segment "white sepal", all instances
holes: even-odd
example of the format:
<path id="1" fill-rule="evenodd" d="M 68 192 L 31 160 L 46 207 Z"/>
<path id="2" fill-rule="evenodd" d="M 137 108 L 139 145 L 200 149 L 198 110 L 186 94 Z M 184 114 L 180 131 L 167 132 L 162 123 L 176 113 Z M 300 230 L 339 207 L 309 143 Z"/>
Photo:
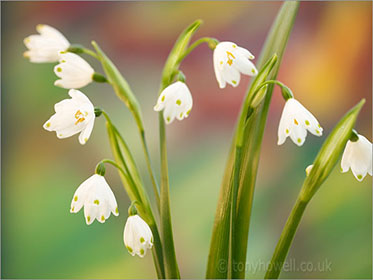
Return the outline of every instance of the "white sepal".
<path id="1" fill-rule="evenodd" d="M 76 88 L 80 88 L 85 86 L 92 82 L 93 80 L 94 69 L 82 58 L 78 55 L 73 53 L 67 52 L 60 52 L 59 64 L 54 67 L 54 72 L 60 79 L 55 81 L 54 85 L 64 88 L 69 89 Z"/>
<path id="2" fill-rule="evenodd" d="M 84 207 L 84 214 L 87 225 L 90 225 L 96 218 L 100 223 L 104 223 L 110 216 L 110 212 L 117 217 L 119 214 L 117 204 L 115 197 L 110 187 L 106 181 L 104 177 L 98 174 L 94 174 L 80 185 L 74 194 L 71 204 L 70 212 L 75 213 L 79 212 L 82 207 Z"/>
<path id="3" fill-rule="evenodd" d="M 137 255 L 143 258 L 146 254 L 147 250 L 152 248 L 153 244 L 153 237 L 151 229 L 148 225 L 140 216 L 136 214 L 136 215 L 129 216 L 125 225 L 124 232 L 124 243 L 129 253 L 133 256 Z"/>
<path id="4" fill-rule="evenodd" d="M 372 176 L 372 143 L 368 139 L 361 135 L 357 135 L 359 139 L 355 142 L 349 140 L 346 145 L 342 158 L 341 163 L 341 170 L 343 173 L 348 171 L 351 167 L 352 172 L 358 181 L 362 181 L 367 173 Z"/>
<path id="5" fill-rule="evenodd" d="M 84 144 L 88 141 L 94 125 L 95 118 L 94 107 L 88 98 L 81 92 L 78 90 L 72 89 L 68 92 L 72 99 L 65 99 L 54 105 L 55 113 L 43 126 L 45 130 L 51 131 L 55 131 L 57 135 L 60 139 L 69 137 L 78 133 L 80 133 L 79 140 L 80 144 Z"/>
<path id="6" fill-rule="evenodd" d="M 69 48 L 70 44 L 67 40 L 59 31 L 52 27 L 47 25 L 39 24 L 35 29 L 41 34 L 35 35 L 31 35 L 24 39 L 24 43 L 28 49 L 28 51 L 24 52 L 24 56 L 30 60 L 30 62 L 38 63 L 53 62 L 57 62 L 59 58 L 59 51 L 65 51 Z"/>
<path id="7" fill-rule="evenodd" d="M 256 76 L 258 72 L 254 64 L 249 60 L 255 57 L 247 50 L 243 48 L 238 46 L 234 43 L 230 42 L 220 42 L 214 50 L 213 61 L 215 74 L 220 88 L 225 88 L 227 82 L 234 87 L 237 87 L 240 81 L 240 73 L 246 75 L 252 76 Z"/>
<path id="8" fill-rule="evenodd" d="M 307 130 L 313 134 L 321 137 L 323 130 L 316 118 L 300 103 L 294 98 L 291 98 L 286 101 L 282 114 L 279 125 L 278 132 L 278 145 L 283 144 L 289 135 L 293 142 L 299 146 L 303 145 L 307 134 Z"/>
<path id="9" fill-rule="evenodd" d="M 184 118 L 188 117 L 192 108 L 193 104 L 192 96 L 188 88 L 184 82 L 177 81 L 164 89 L 160 95 L 154 108 L 155 111 L 160 111 L 164 110 L 163 115 L 166 123 L 169 124 L 176 118 L 179 120 L 183 120 Z"/>

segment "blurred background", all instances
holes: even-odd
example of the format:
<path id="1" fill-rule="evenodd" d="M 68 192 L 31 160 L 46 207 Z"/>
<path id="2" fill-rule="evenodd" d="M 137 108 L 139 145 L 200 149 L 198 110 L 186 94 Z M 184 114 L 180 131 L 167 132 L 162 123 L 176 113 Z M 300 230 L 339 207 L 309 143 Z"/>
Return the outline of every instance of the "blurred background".
<path id="1" fill-rule="evenodd" d="M 104 158 L 112 158 L 103 119 L 97 119 L 91 138 L 85 146 L 80 145 L 76 136 L 61 141 L 41 127 L 54 112 L 52 105 L 68 97 L 67 91 L 54 86 L 53 64 L 32 64 L 23 58 L 25 36 L 36 33 L 35 26 L 41 22 L 56 27 L 72 42 L 90 47 L 91 40 L 96 40 L 128 80 L 142 107 L 151 155 L 159 179 L 158 120 L 153 108 L 156 101 L 163 65 L 174 42 L 181 31 L 196 18 L 205 21 L 194 38 L 209 36 L 234 42 L 248 49 L 258 57 L 266 36 L 282 2 L 2 2 L 2 165 L 1 222 L 1 278 L 156 278 L 150 253 L 143 259 L 130 256 L 123 244 L 123 231 L 129 204 L 116 170 L 108 168 L 107 177 L 119 204 L 119 217 L 112 217 L 103 224 L 86 225 L 82 211 L 74 215 L 69 213 L 71 199 L 78 185 L 93 174 L 96 163 Z M 320 138 L 309 135 L 304 146 L 299 148 L 288 139 L 283 146 L 277 146 L 277 128 L 284 103 L 277 89 L 271 104 L 263 142 L 248 245 L 248 278 L 262 278 L 265 271 L 253 267 L 269 261 L 289 213 L 305 177 L 305 168 L 312 162 L 326 137 L 341 116 L 362 98 L 368 99 L 357 121 L 357 130 L 372 141 L 371 103 L 372 81 L 372 2 L 302 2 L 279 73 L 279 79 L 290 87 L 298 99 L 317 117 L 324 129 L 324 136 Z M 222 177 L 236 119 L 250 78 L 244 76 L 238 88 L 219 89 L 213 72 L 212 53 L 205 44 L 195 50 L 181 65 L 194 99 L 194 106 L 190 117 L 182 122 L 174 121 L 167 130 L 171 192 L 171 202 L 176 251 L 181 273 L 184 278 L 204 278 L 214 216 Z M 338 165 L 309 205 L 287 259 L 313 264 L 304 272 L 291 269 L 280 274 L 284 278 L 372 278 L 372 179 L 368 175 L 361 184 L 350 173 L 342 174 Z M 107 110 L 130 144 L 150 194 L 151 189 L 136 126 L 126 107 L 120 102 L 108 85 L 91 84 L 82 90 L 94 104 Z M 85 57 L 98 72 L 103 72 L 95 60 Z"/>

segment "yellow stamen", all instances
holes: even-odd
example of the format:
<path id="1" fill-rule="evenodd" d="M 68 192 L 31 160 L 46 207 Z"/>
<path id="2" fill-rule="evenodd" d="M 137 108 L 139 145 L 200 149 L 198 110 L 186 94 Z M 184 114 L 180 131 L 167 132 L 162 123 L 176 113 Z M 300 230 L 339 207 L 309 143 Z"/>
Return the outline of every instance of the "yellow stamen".
<path id="1" fill-rule="evenodd" d="M 75 119 L 77 119 L 77 122 L 76 120 L 75 125 L 77 125 L 79 123 L 84 121 L 86 119 L 82 116 L 84 116 L 82 112 L 79 110 L 75 113 Z"/>
<path id="2" fill-rule="evenodd" d="M 233 59 L 235 59 L 235 57 L 231 52 L 227 51 L 226 51 L 228 59 L 227 63 L 231 66 L 233 63 Z"/>

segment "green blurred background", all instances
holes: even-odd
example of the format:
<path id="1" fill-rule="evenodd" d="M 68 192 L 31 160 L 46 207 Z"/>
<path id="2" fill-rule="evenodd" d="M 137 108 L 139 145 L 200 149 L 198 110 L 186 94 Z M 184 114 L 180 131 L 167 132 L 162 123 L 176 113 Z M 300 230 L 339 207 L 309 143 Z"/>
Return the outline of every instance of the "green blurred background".
<path id="1" fill-rule="evenodd" d="M 120 217 L 111 217 L 104 225 L 96 222 L 90 226 L 85 225 L 82 211 L 75 215 L 68 213 L 72 196 L 79 184 L 93 174 L 96 163 L 103 158 L 112 158 L 102 118 L 97 119 L 91 138 L 85 146 L 80 145 L 76 136 L 61 141 L 41 127 L 53 113 L 53 104 L 67 97 L 67 91 L 54 86 L 53 64 L 32 64 L 23 58 L 23 38 L 34 33 L 36 24 L 43 23 L 57 27 L 71 42 L 90 46 L 90 40 L 96 40 L 117 65 L 131 85 L 142 107 L 153 162 L 159 175 L 158 125 L 156 113 L 152 109 L 156 101 L 163 64 L 177 36 L 186 25 L 199 18 L 205 22 L 195 37 L 210 36 L 235 42 L 258 56 L 270 26 L 282 2 L 2 2 L 2 117 L 1 278 L 155 278 L 151 254 L 142 259 L 130 256 L 123 245 L 122 234 L 129 202 L 115 170 L 108 168 L 107 177 L 119 204 Z M 289 86 L 298 98 L 318 119 L 326 132 L 321 139 L 310 135 L 301 149 L 288 140 L 283 146 L 277 146 L 277 127 L 284 103 L 277 90 L 274 95 L 265 132 L 254 202 L 248 249 L 248 278 L 263 278 L 264 270 L 249 268 L 269 261 L 282 229 L 305 176 L 304 170 L 313 160 L 328 133 L 346 111 L 364 97 L 368 100 L 357 121 L 357 130 L 371 140 L 372 44 L 372 2 L 302 2 L 279 73 L 279 79 Z M 181 274 L 184 278 L 200 278 L 204 276 L 212 227 L 222 176 L 236 118 L 250 78 L 244 76 L 239 87 L 220 90 L 214 76 L 211 51 L 204 45 L 192 53 L 181 66 L 193 95 L 194 105 L 190 118 L 168 126 L 168 142 L 171 185 L 171 203 L 175 242 Z M 350 173 L 340 174 L 338 166 L 310 203 L 287 259 L 312 263 L 314 271 L 290 271 L 280 274 L 285 278 L 372 278 L 372 179 L 368 175 L 361 184 Z M 107 110 L 128 141 L 151 193 L 151 188 L 135 124 L 127 109 L 116 97 L 109 86 L 92 84 L 83 89 L 94 104 Z M 330 261 L 331 269 L 327 271 L 316 265 Z M 101 68 L 96 62 L 86 57 L 99 73 Z"/>

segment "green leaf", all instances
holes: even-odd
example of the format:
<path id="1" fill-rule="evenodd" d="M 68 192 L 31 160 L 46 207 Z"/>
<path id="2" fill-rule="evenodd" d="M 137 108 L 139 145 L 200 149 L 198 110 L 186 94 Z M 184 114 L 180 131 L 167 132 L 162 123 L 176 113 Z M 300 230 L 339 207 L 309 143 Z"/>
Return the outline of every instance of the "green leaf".
<path id="1" fill-rule="evenodd" d="M 285 225 L 265 276 L 265 279 L 277 279 L 281 272 L 283 265 L 304 212 L 308 204 L 322 184 L 331 173 L 344 149 L 347 142 L 350 138 L 358 115 L 365 101 L 364 98 L 342 118 L 325 141 L 316 158 L 309 174 L 306 178 L 304 182 L 295 204 L 289 216 Z"/>
<path id="2" fill-rule="evenodd" d="M 151 179 L 156 202 L 159 208 L 159 199 L 158 188 L 154 173 L 151 164 L 150 155 L 147 147 L 144 128 L 141 111 L 140 107 L 136 98 L 127 82 L 112 62 L 101 49 L 96 42 L 93 41 L 92 44 L 97 52 L 98 58 L 101 63 L 106 75 L 109 82 L 112 86 L 119 99 L 123 101 L 133 115 L 139 130 L 140 134 L 145 157 L 149 174 Z M 99 77 L 95 74 L 97 79 Z"/>
<path id="3" fill-rule="evenodd" d="M 126 169 L 129 169 L 124 167 L 128 166 L 127 165 L 118 142 L 116 134 L 112 124 L 108 122 L 106 124 L 109 141 L 112 152 L 115 160 L 117 164 Z M 131 201 L 137 200 L 137 201 L 141 202 L 141 199 L 137 189 L 132 183 L 128 173 L 124 174 L 121 172 L 119 172 L 120 177 L 122 181 L 122 183 Z"/>
<path id="4" fill-rule="evenodd" d="M 92 41 L 92 44 L 96 51 L 105 73 L 109 82 L 113 87 L 115 92 L 121 101 L 122 100 L 132 113 L 134 117 L 140 132 L 144 131 L 141 110 L 139 104 L 132 91 L 129 85 L 116 67 L 112 62 L 101 49 L 96 42 Z"/>
<path id="5" fill-rule="evenodd" d="M 166 277 L 171 279 L 180 278 L 180 275 L 176 258 L 175 249 L 173 239 L 171 216 L 169 190 L 168 163 L 167 155 L 166 132 L 165 122 L 164 121 L 162 112 L 159 112 L 159 119 L 160 144 L 161 162 L 161 178 L 160 201 L 161 230 L 164 254 Z M 171 83 L 175 74 L 177 73 L 180 62 L 180 58 L 184 53 L 187 48 L 191 38 L 202 22 L 198 19 L 183 31 L 175 43 L 165 64 L 162 75 L 162 82 L 160 88 L 160 92 Z"/>
<path id="6" fill-rule="evenodd" d="M 247 243 L 253 195 L 263 133 L 267 116 L 270 101 L 273 89 L 272 85 L 269 84 L 264 102 L 255 109 L 247 122 L 243 133 L 242 158 L 239 168 L 240 179 L 238 191 L 235 230 L 235 243 L 237 247 L 231 249 L 231 261 L 229 258 L 229 243 L 230 221 L 231 199 L 232 191 L 235 155 L 235 143 L 239 129 L 237 129 L 231 148 L 223 180 L 215 218 L 211 242 L 207 269 L 206 278 L 227 278 L 228 274 L 228 264 L 232 264 L 232 259 L 236 264 L 241 263 L 245 266 L 246 259 Z M 257 65 L 259 69 L 276 53 L 278 57 L 278 62 L 267 79 L 275 79 L 292 26 L 298 9 L 299 3 L 294 1 L 287 1 L 282 6 L 268 36 Z M 254 91 L 254 86 L 260 84 L 255 79 L 249 90 L 240 115 L 240 120 L 246 110 L 244 106 L 248 103 L 250 96 Z M 233 278 L 244 278 L 245 274 L 244 270 L 240 271 L 230 271 Z M 222 270 L 222 263 L 226 268 Z"/>
<path id="7" fill-rule="evenodd" d="M 171 83 L 173 77 L 181 62 L 178 58 L 182 57 L 189 44 L 190 40 L 193 35 L 198 29 L 202 22 L 201 20 L 196 20 L 181 33 L 178 38 L 174 45 L 174 46 L 169 55 L 164 67 L 162 75 L 162 86 L 161 91 Z"/>
<path id="8" fill-rule="evenodd" d="M 343 117 L 330 134 L 324 143 L 315 160 L 312 168 L 304 183 L 304 187 L 302 189 L 302 200 L 309 201 L 313 196 L 323 182 L 324 182 L 331 172 L 351 135 L 353 129 L 358 115 L 365 102 L 365 99 L 363 99 Z"/>
<path id="9" fill-rule="evenodd" d="M 124 140 L 111 122 L 107 121 L 106 125 L 112 152 L 114 156 L 115 162 L 125 170 L 126 175 L 119 171 L 119 175 L 122 181 L 122 183 L 131 201 L 137 201 L 141 203 L 138 206 L 139 213 L 149 226 L 153 234 L 154 241 L 154 245 L 152 250 L 154 263 L 156 268 L 157 275 L 159 279 L 164 279 L 165 275 L 163 257 L 163 251 L 160 236 L 150 204 L 149 199 L 138 174 L 138 170 L 128 147 Z M 124 151 L 122 154 L 122 148 Z"/>

